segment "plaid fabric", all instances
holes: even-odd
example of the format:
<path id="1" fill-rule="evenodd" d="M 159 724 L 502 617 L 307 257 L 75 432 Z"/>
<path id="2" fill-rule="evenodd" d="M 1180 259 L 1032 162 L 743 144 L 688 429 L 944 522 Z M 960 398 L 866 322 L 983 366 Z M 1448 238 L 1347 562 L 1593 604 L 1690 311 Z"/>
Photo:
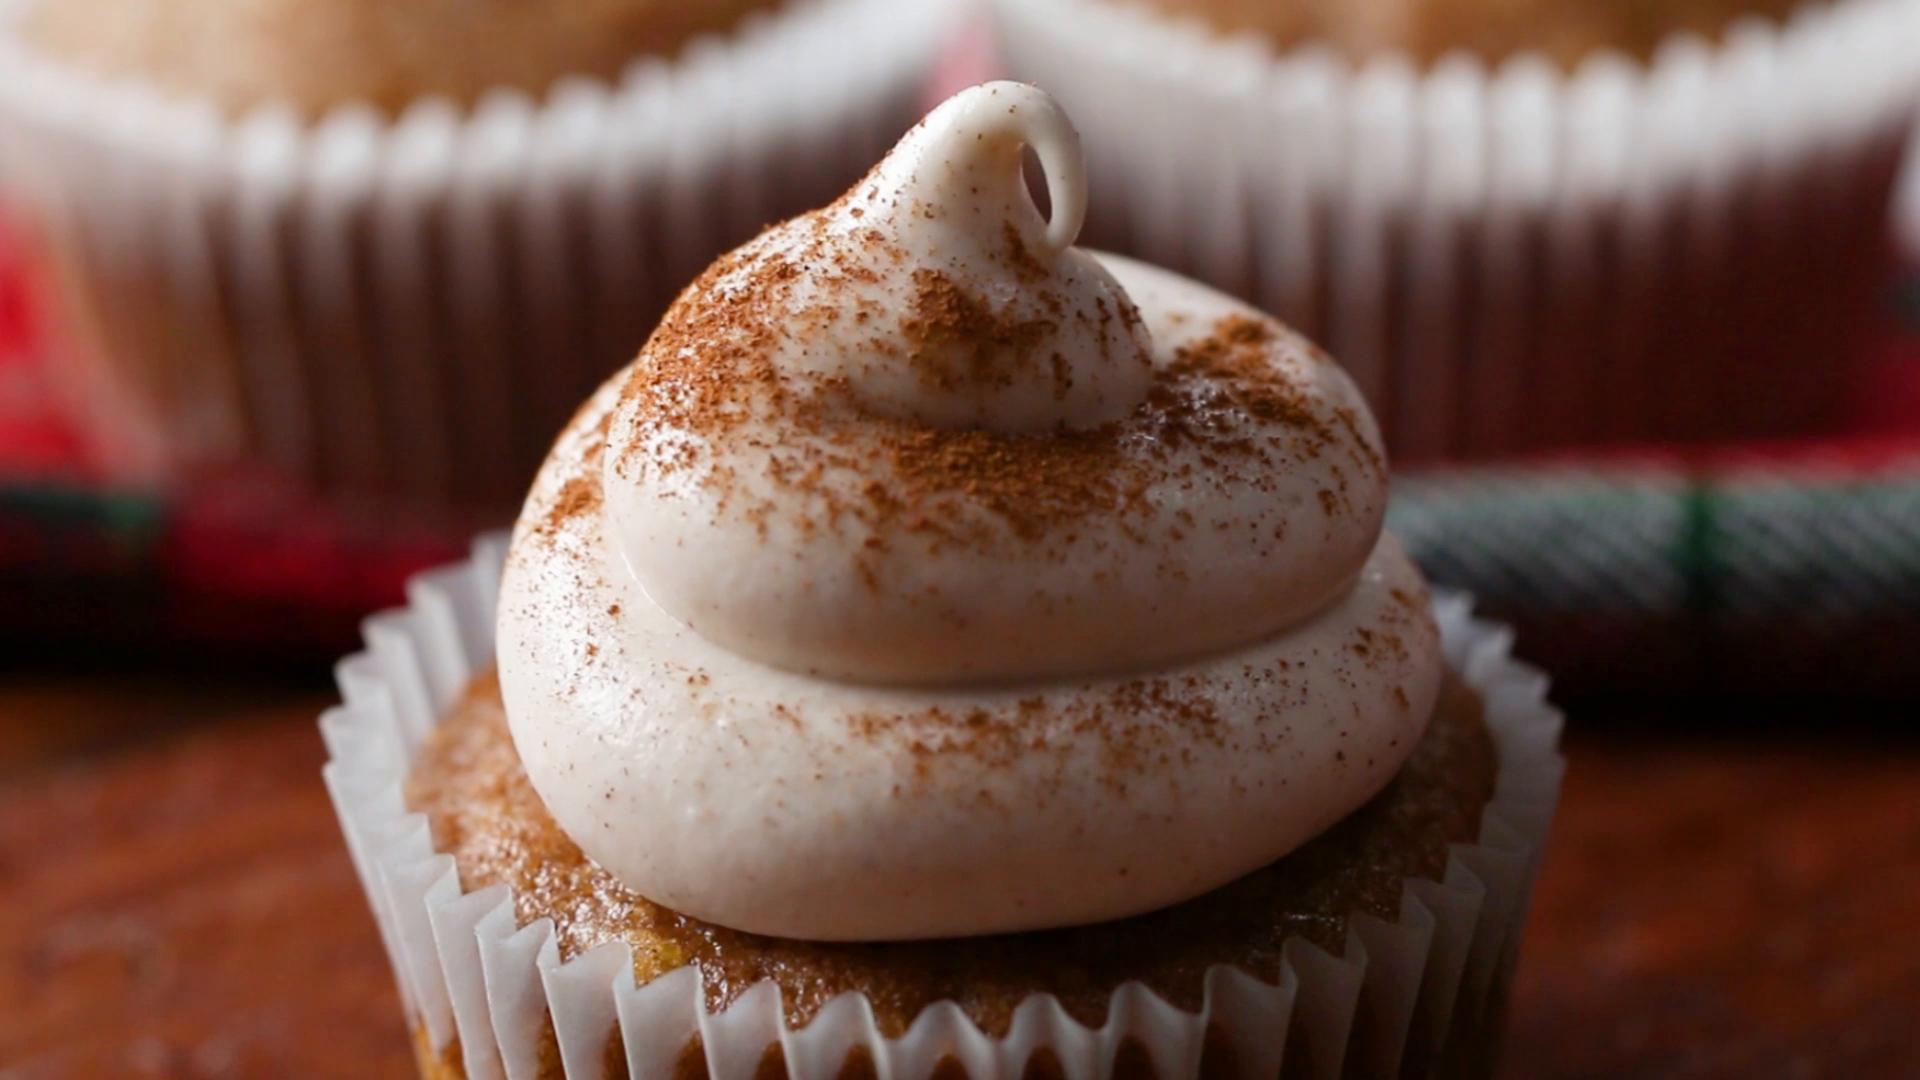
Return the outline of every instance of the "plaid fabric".
<path id="1" fill-rule="evenodd" d="M 334 510 L 268 489 L 240 484 L 190 496 L 122 493 L 45 482 L 0 490 L 0 639 L 182 648 L 217 647 L 243 654 L 326 659 L 352 645 L 364 614 L 400 602 L 409 575 L 462 554 L 468 532 L 345 518 Z"/>
<path id="2" fill-rule="evenodd" d="M 1920 438 L 1838 441 L 1744 453 L 1466 470 L 1402 478 L 1389 522 L 1435 581 L 1474 592 L 1486 608 L 1522 627 L 1522 646 L 1566 683 L 1605 689 L 1664 689 L 1679 684 L 1714 690 L 1893 693 L 1920 691 L 1920 558 Z"/>

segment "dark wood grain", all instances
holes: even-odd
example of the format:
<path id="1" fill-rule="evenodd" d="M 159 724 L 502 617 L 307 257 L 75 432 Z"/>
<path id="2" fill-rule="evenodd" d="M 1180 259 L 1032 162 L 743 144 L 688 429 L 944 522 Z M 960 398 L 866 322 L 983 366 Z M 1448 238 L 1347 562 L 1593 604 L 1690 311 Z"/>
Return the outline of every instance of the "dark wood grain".
<path id="1" fill-rule="evenodd" d="M 411 1064 L 390 975 L 317 776 L 322 754 L 312 723 L 322 692 L 16 678 L 0 684 L 0 1076 L 409 1076 Z M 1506 1064 L 1511 1077 L 1920 1075 L 1920 933 L 1920 741 L 1831 707 L 1812 706 L 1809 723 L 1680 739 L 1656 706 L 1641 707 L 1630 733 L 1572 738 L 1573 767 L 1524 952 Z M 1576 716 L 1592 730 L 1619 731 L 1618 717 Z"/>
<path id="2" fill-rule="evenodd" d="M 1637 723 L 1631 736 L 1574 737 L 1567 787 L 1528 929 L 1506 1059 L 1510 1076 L 1920 1077 L 1920 745 L 1911 726 L 1913 710 L 1808 704 L 1801 715 L 1754 732 L 1722 719 L 1713 738 L 1675 738 L 1698 706 L 1661 723 Z"/>
<path id="3" fill-rule="evenodd" d="M 317 774 L 323 755 L 313 723 L 323 699 L 306 697 L 269 706 L 252 706 L 213 723 L 142 734 L 116 723 L 129 746 L 58 758 L 43 771 L 24 770 L 16 759 L 0 784 L 0 1061 L 7 1076 L 405 1076 L 412 1063 L 392 980 Z M 84 721 L 134 707 L 197 700 L 216 710 L 229 700 L 221 694 L 85 691 L 70 687 L 49 696 L 29 689 L 0 694 L 0 725 L 99 727 Z M 22 703 L 59 702 L 58 710 L 31 712 Z"/>

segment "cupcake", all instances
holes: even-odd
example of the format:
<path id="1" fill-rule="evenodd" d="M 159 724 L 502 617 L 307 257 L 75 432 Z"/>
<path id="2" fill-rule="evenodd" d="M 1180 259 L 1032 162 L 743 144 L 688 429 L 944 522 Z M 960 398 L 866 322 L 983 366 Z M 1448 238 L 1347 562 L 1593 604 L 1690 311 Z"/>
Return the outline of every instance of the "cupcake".
<path id="1" fill-rule="evenodd" d="M 574 403 L 623 361 L 676 291 L 715 256 L 763 226 L 839 192 L 918 115 L 920 77 L 950 17 L 947 3 L 899 6 L 880 0 L 384 4 L 366 0 L 152 3 L 123 0 L 0 0 L 0 202 L 29 228 L 60 286 L 52 323 L 73 405 L 105 463 L 131 476 L 164 480 L 232 466 L 257 467 L 319 489 L 400 504 L 507 511 L 524 492 L 524 478 Z"/>
<path id="2" fill-rule="evenodd" d="M 1242 302 L 1144 263 L 1074 248 L 1088 193 L 1077 133 L 1053 99 L 1029 85 L 997 82 L 964 91 L 933 112 L 847 194 L 726 254 L 681 294 L 632 365 L 603 384 L 565 428 L 540 471 L 510 540 L 416 586 L 413 607 L 369 624 L 369 652 L 341 666 L 346 705 L 321 722 L 333 756 L 325 774 L 400 979 L 425 1075 L 789 1075 L 1389 1075 L 1489 1068 L 1529 888 L 1562 769 L 1545 679 L 1507 657 L 1508 635 L 1430 591 L 1382 523 L 1388 476 L 1375 423 L 1344 370 L 1299 335 Z M 1041 162 L 1052 217 L 1040 217 L 1021 179 L 1023 146 Z"/>
<path id="3" fill-rule="evenodd" d="M 1477 457 L 1621 440 L 1750 437 L 1810 431 L 1836 420 L 1864 358 L 1863 338 L 1884 273 L 1890 191 L 1912 129 L 1920 72 L 1907 55 L 1920 30 L 1917 0 L 1610 2 L 1603 0 L 1371 0 L 1359 3 L 1257 3 L 1252 0 L 999 0 L 1000 45 L 1008 68 L 1058 94 L 1089 131 L 1104 185 L 1089 227 L 1097 241 L 1192 274 L 1273 310 L 1341 355 L 1387 427 L 1397 461 Z"/>

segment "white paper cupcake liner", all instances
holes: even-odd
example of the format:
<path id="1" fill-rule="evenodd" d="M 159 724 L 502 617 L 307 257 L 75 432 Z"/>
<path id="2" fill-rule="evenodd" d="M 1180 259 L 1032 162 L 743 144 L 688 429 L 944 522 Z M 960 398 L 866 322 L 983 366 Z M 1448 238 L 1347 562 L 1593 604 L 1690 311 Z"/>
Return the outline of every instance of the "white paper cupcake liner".
<path id="1" fill-rule="evenodd" d="M 343 661 L 336 672 L 345 703 L 325 713 L 319 724 L 331 757 L 323 773 L 392 962 L 409 1018 L 437 1054 L 457 1043 L 466 1074 L 472 1078 L 535 1077 L 550 1024 L 567 1077 L 600 1077 L 609 1039 L 617 1035 L 633 1077 L 664 1076 L 696 1035 L 714 1077 L 749 1077 L 776 1044 L 794 1077 L 836 1076 L 851 1047 L 864 1047 L 880 1077 L 904 1080 L 928 1076 L 948 1056 L 973 1077 L 1018 1077 L 1034 1051 L 1050 1047 L 1069 1078 L 1106 1076 L 1123 1042 L 1137 1040 L 1166 1078 L 1193 1075 L 1209 1024 L 1221 1026 L 1247 1076 L 1389 1076 L 1430 1071 L 1422 1062 L 1480 1053 L 1498 1019 L 1564 767 L 1557 745 L 1562 715 L 1546 701 L 1547 677 L 1511 659 L 1509 631 L 1471 617 L 1467 598 L 1443 594 L 1435 605 L 1450 665 L 1482 695 L 1499 754 L 1499 775 L 1476 843 L 1456 845 L 1440 880 L 1408 879 L 1397 921 L 1353 915 L 1342 957 L 1292 939 L 1277 985 L 1222 965 L 1208 972 L 1201 1011 L 1182 1012 L 1135 982 L 1115 991 L 1105 1025 L 1093 1029 L 1073 1020 L 1051 996 L 1035 996 L 1018 1007 L 1004 1037 L 984 1035 L 953 1002 L 931 1006 L 897 1039 L 881 1035 L 865 997 L 849 993 L 831 1001 L 803 1028 L 788 1027 L 775 984 L 754 985 L 722 1012 L 708 1012 L 698 971 L 689 966 L 637 987 L 627 945 L 608 944 L 563 962 L 548 919 L 518 926 L 512 896 L 503 885 L 463 894 L 451 855 L 434 851 L 426 818 L 408 811 L 401 793 L 414 753 L 470 679 L 493 663 L 493 611 L 506 540 L 489 536 L 467 562 L 424 575 L 411 583 L 408 608 L 371 617 L 365 625 L 366 650 Z"/>
<path id="2" fill-rule="evenodd" d="M 1788 432 L 1830 419 L 1883 277 L 1890 193 L 1920 93 L 1920 0 L 1850 0 L 1808 9 L 1786 26 L 1741 22 L 1718 45 L 1677 34 L 1648 65 L 1605 53 L 1567 74 L 1537 54 L 1491 66 L 1454 54 L 1423 70 L 1392 54 L 1355 66 L 1318 47 L 1286 51 L 1117 0 L 998 0 L 999 47 L 1011 74 L 1053 91 L 1082 127 L 1096 185 L 1088 242 L 1138 255 L 1241 293 L 1321 340 L 1362 383 L 1401 462 L 1628 438 L 1691 438 Z"/>
<path id="3" fill-rule="evenodd" d="M 551 433 L 595 384 L 638 350 L 659 310 L 713 258 L 769 222 L 835 198 L 922 112 L 921 81 L 958 11 L 952 0 L 799 0 L 666 58 L 637 61 L 618 82 L 565 79 L 543 98 L 502 90 L 466 110 L 426 98 L 391 121 L 366 107 L 342 107 L 311 123 L 269 106 L 227 121 L 205 104 L 165 97 L 133 82 L 94 78 L 38 54 L 10 29 L 28 0 L 0 0 L 0 199 L 44 236 L 68 301 L 57 320 L 72 347 L 74 399 L 109 458 L 137 470 L 167 474 L 175 466 L 253 459 L 322 487 L 500 509 L 515 503 Z"/>

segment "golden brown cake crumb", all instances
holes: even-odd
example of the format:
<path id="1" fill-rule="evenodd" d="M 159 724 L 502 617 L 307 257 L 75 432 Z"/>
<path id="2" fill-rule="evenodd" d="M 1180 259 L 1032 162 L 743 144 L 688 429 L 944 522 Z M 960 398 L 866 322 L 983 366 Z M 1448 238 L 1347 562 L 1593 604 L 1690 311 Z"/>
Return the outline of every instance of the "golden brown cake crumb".
<path id="1" fill-rule="evenodd" d="M 424 1023 L 413 1026 L 412 1039 L 417 1068 L 423 1080 L 459 1080 L 465 1076 L 462 1048 L 458 1037 L 451 1039 L 447 1045 L 436 1051 L 432 1046 L 431 1037 Z"/>
<path id="2" fill-rule="evenodd" d="M 927 1004 L 952 998 L 988 1032 L 1004 1032 L 1014 1007 L 1033 992 L 1052 992 L 1075 1017 L 1098 1024 L 1114 987 L 1138 978 L 1184 1008 L 1198 1007 L 1205 970 L 1229 962 L 1264 978 L 1276 976 L 1284 942 L 1295 934 L 1338 952 L 1343 947 L 1346 915 L 1357 910 L 1392 918 L 1406 877 L 1440 875 L 1451 843 L 1472 841 L 1496 771 L 1494 750 L 1474 692 L 1450 679 L 1428 732 L 1396 779 L 1376 799 L 1288 857 L 1227 886 L 1157 913 L 1093 926 L 943 941 L 866 944 L 808 943 L 740 933 L 681 916 L 633 893 L 584 856 L 550 818 L 524 774 L 507 729 L 495 678 L 478 679 L 424 747 L 408 783 L 409 804 L 430 816 L 436 847 L 454 855 L 465 889 L 505 882 L 515 891 L 521 922 L 550 916 L 564 957 L 619 938 L 632 944 L 636 977 L 643 982 L 691 962 L 703 969 L 711 1005 L 721 1007 L 753 983 L 770 978 L 779 983 L 791 1022 L 802 1023 L 837 993 L 855 989 L 869 995 L 882 1031 L 898 1035 Z"/>
<path id="3" fill-rule="evenodd" d="M 616 78 L 631 61 L 647 55 L 670 53 L 698 34 L 728 30 L 750 11 L 773 6 L 778 0 L 218 0 L 41 0 L 27 15 L 24 29 L 29 39 L 80 68 L 103 76 L 141 79 L 176 95 L 209 98 L 228 113 L 275 101 L 311 116 L 345 102 L 362 101 L 393 114 L 415 100 L 436 94 L 467 105 L 497 86 L 539 93 L 564 75 Z"/>
<path id="4" fill-rule="evenodd" d="M 1226 31 L 1250 31 L 1268 37 L 1282 48 L 1313 42 L 1326 43 L 1355 60 L 1388 51 L 1404 51 L 1427 63 L 1457 49 L 1494 61 L 1535 50 L 1568 69 L 1598 50 L 1612 49 L 1643 60 L 1649 58 L 1669 35 L 1688 32 L 1715 39 L 1744 15 L 1783 21 L 1809 0 L 1284 0 L 1147 0 L 1167 12 L 1196 15 Z"/>

